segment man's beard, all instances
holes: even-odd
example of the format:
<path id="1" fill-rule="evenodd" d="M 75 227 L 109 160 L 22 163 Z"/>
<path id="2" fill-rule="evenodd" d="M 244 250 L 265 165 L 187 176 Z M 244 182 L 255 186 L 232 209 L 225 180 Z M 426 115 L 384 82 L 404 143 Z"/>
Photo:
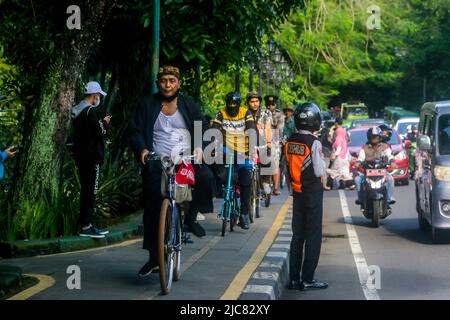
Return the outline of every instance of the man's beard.
<path id="1" fill-rule="evenodd" d="M 161 93 L 161 94 L 163 101 L 167 102 L 171 102 L 177 98 L 179 94 L 179 90 L 178 90 L 171 96 L 166 96 Z"/>

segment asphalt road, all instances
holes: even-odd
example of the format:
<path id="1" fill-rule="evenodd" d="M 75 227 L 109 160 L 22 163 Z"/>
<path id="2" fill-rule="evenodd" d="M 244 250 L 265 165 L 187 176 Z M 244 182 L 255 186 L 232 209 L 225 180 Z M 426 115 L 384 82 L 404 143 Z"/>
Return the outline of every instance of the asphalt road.
<path id="1" fill-rule="evenodd" d="M 330 285 L 327 290 L 307 292 L 291 291 L 286 290 L 282 298 L 291 300 L 332 299 L 450 299 L 450 243 L 433 245 L 429 234 L 419 230 L 416 216 L 414 186 L 398 186 L 395 190 L 396 204 L 391 215 L 375 230 L 354 203 L 356 191 L 333 191 L 325 193 L 324 236 L 321 256 L 316 274 L 317 279 L 327 281 Z M 207 214 L 207 220 L 201 223 L 205 226 L 207 237 L 200 239 L 193 237 L 195 243 L 185 246 L 183 253 L 183 273 L 181 281 L 174 283 L 172 294 L 165 296 L 160 295 L 158 274 L 153 274 L 144 279 L 137 277 L 137 272 L 147 257 L 141 246 L 141 239 L 127 242 L 116 246 L 66 254 L 0 261 L 22 267 L 25 273 L 50 275 L 57 282 L 49 288 L 34 295 L 29 299 L 138 299 L 142 300 L 153 299 L 159 300 L 182 299 L 201 300 L 220 299 L 238 273 L 251 258 L 253 253 L 271 226 L 287 197 L 285 193 L 274 200 L 273 206 L 264 210 L 264 217 L 256 221 L 248 232 L 239 229 L 223 238 L 219 236 L 220 224 L 215 213 Z M 81 290 L 69 290 L 65 282 L 69 276 L 65 271 L 69 265 L 78 265 L 81 270 Z M 369 266 L 379 268 L 377 288 L 368 289 L 362 271 Z M 346 209 L 344 201 L 348 204 L 348 218 L 343 218 Z"/>
<path id="2" fill-rule="evenodd" d="M 54 285 L 30 297 L 34 300 L 48 299 L 65 300 L 77 299 L 86 300 L 106 299 L 155 300 L 185 299 L 192 300 L 200 300 L 219 299 L 225 293 L 233 279 L 251 258 L 254 252 L 272 225 L 282 206 L 288 198 L 285 190 L 281 196 L 273 197 L 271 207 L 263 209 L 263 216 L 252 223 L 249 231 L 236 227 L 235 232 L 224 237 L 220 237 L 221 223 L 216 213 L 205 214 L 207 220 L 200 222 L 206 230 L 206 237 L 200 239 L 192 235 L 193 244 L 184 245 L 182 253 L 182 276 L 180 280 L 174 283 L 171 294 L 166 296 L 160 296 L 159 274 L 152 274 L 145 278 L 138 277 L 137 272 L 148 259 L 148 253 L 142 249 L 142 239 L 134 240 L 115 246 L 72 253 L 17 259 L 10 259 L 0 260 L 0 264 L 12 264 L 21 267 L 25 274 L 37 274 L 51 276 L 55 281 Z M 66 273 L 67 268 L 72 265 L 79 266 L 81 273 L 81 289 L 68 290 L 67 280 L 71 274 Z M 215 211 L 219 212 L 220 200 L 215 201 Z"/>
<path id="3" fill-rule="evenodd" d="M 394 207 L 392 215 L 383 220 L 379 228 L 375 229 L 370 226 L 370 221 L 365 218 L 354 203 L 356 195 L 356 191 L 341 191 L 347 201 L 351 219 L 351 226 L 356 232 L 358 242 L 362 252 L 362 256 L 357 256 L 359 263 L 363 257 L 367 266 L 375 266 L 379 267 L 378 289 L 371 288 L 376 292 L 375 298 L 383 299 L 450 299 L 450 242 L 438 245 L 432 244 L 429 233 L 420 231 L 418 227 L 417 216 L 415 209 L 415 202 L 414 183 L 407 186 L 399 186 L 394 190 L 397 203 Z M 283 299 L 366 299 L 359 277 L 354 254 L 350 242 L 357 246 L 353 237 L 349 242 L 349 235 L 344 217 L 340 195 L 336 190 L 326 193 L 325 204 L 324 229 L 325 235 L 322 248 L 322 252 L 315 278 L 328 282 L 330 286 L 327 290 L 309 292 L 289 291 L 285 292 Z"/>

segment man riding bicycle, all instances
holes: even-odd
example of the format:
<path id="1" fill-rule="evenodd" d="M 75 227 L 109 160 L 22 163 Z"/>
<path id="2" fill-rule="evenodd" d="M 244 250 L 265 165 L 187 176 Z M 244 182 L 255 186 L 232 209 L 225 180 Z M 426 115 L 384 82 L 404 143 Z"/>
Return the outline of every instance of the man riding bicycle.
<path id="1" fill-rule="evenodd" d="M 367 132 L 367 137 L 368 141 L 359 152 L 358 163 L 361 163 L 365 161 L 386 160 L 390 163 L 393 159 L 392 150 L 390 146 L 386 143 L 382 142 L 383 138 L 382 130 L 378 127 L 372 127 Z M 394 186 L 394 180 L 392 175 L 388 174 L 387 177 L 388 178 L 387 185 L 387 192 L 388 204 L 393 204 L 396 202 L 393 196 Z M 363 182 L 363 177 L 359 174 L 355 179 L 356 190 L 358 194 L 358 199 L 354 202 L 358 205 L 361 205 L 363 197 L 361 193 L 361 186 Z M 395 161 L 392 165 L 395 167 Z"/>
<path id="2" fill-rule="evenodd" d="M 270 111 L 261 109 L 262 96 L 255 92 L 249 92 L 246 97 L 247 105 L 253 116 L 256 126 L 258 130 L 258 140 L 257 145 L 260 147 L 267 146 L 267 153 L 261 152 L 260 157 L 266 154 L 270 156 L 270 151 L 272 147 L 272 115 Z M 270 181 L 270 176 L 261 176 L 261 183 L 263 187 L 265 194 L 271 194 Z"/>
<path id="3" fill-rule="evenodd" d="M 149 251 L 149 260 L 139 271 L 139 276 L 146 276 L 158 269 L 158 230 L 160 210 L 163 199 L 161 192 L 161 182 L 162 168 L 160 161 L 152 161 L 146 165 L 144 158 L 152 152 L 159 156 L 177 157 L 180 153 L 187 154 L 193 153 L 196 157 L 197 163 L 201 163 L 203 155 L 203 145 L 195 145 L 194 132 L 194 122 L 201 121 L 203 133 L 209 127 L 201 112 L 200 107 L 189 98 L 178 93 L 181 84 L 179 68 L 171 66 L 164 66 L 159 69 L 157 81 L 159 92 L 155 94 L 145 96 L 138 104 L 130 121 L 129 128 L 132 149 L 138 162 L 143 166 L 142 170 L 144 213 L 143 219 L 144 229 L 144 237 L 143 248 Z M 204 164 L 194 165 L 196 183 L 193 190 L 192 197 L 188 212 L 185 217 L 185 224 L 188 229 L 197 236 L 201 237 L 205 235 L 205 231 L 196 221 L 197 212 L 207 213 L 213 211 L 214 182 L 214 176 L 208 167 Z"/>
<path id="4" fill-rule="evenodd" d="M 249 139 L 245 136 L 252 136 L 249 131 L 254 130 L 253 134 L 256 138 L 256 125 L 252 113 L 241 105 L 242 98 L 240 92 L 231 92 L 226 95 L 225 99 L 226 107 L 220 110 L 213 121 L 212 128 L 221 130 L 223 136 L 223 140 L 227 151 L 235 153 L 235 164 L 237 161 L 238 175 L 238 183 L 240 190 L 241 211 L 239 224 L 242 229 L 249 229 L 249 211 L 250 199 L 251 173 L 250 175 L 251 166 L 249 162 Z M 244 156 L 245 161 L 238 161 Z M 225 169 L 222 165 L 221 169 Z"/>

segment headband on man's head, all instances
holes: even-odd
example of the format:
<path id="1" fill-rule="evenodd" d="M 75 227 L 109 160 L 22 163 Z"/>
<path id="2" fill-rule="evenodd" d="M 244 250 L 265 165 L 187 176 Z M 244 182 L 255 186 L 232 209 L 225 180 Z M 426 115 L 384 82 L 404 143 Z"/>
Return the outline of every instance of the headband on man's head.
<path id="1" fill-rule="evenodd" d="M 172 66 L 164 66 L 160 67 L 157 75 L 158 79 L 164 75 L 172 75 L 178 78 L 179 80 L 180 76 L 180 73 L 179 68 Z"/>

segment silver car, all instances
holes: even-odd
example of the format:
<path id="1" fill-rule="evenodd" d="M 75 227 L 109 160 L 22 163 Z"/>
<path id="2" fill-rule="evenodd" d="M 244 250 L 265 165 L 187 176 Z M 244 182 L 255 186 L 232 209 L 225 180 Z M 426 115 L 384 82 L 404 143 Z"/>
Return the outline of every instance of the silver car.
<path id="1" fill-rule="evenodd" d="M 416 208 L 418 215 L 420 229 L 425 230 L 430 226 L 432 238 L 434 243 L 438 243 L 442 241 L 444 235 L 450 228 L 450 101 L 424 103 L 420 113 L 419 134 L 417 139 L 416 160 L 415 180 L 416 190 Z"/>

